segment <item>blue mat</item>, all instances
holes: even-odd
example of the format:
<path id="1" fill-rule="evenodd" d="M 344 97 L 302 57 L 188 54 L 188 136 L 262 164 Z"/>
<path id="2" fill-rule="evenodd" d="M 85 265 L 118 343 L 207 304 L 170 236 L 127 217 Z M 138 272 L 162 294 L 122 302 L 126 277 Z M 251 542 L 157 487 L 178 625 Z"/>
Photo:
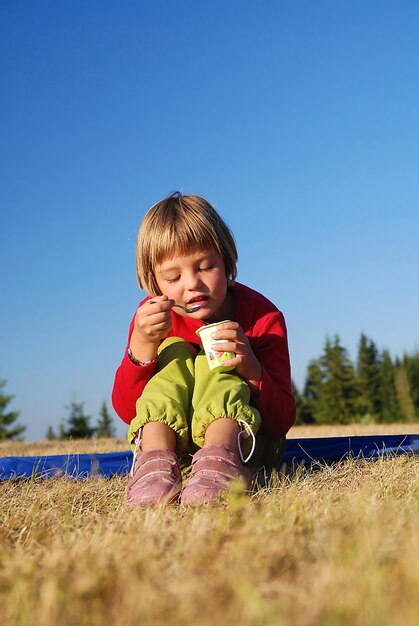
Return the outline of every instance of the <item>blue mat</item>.
<path id="1" fill-rule="evenodd" d="M 368 460 L 405 455 L 419 457 L 419 435 L 411 434 L 407 435 L 381 435 L 345 437 L 308 438 L 288 439 L 281 464 L 292 466 L 301 464 L 310 465 L 318 463 L 332 463 L 351 457 L 361 457 Z M 15 457 L 8 457 L 0 458 L 0 480 L 15 478 L 48 477 L 59 477 L 68 476 L 80 479 L 96 476 L 108 477 L 128 474 L 132 459 L 131 451 L 109 453 Z"/>

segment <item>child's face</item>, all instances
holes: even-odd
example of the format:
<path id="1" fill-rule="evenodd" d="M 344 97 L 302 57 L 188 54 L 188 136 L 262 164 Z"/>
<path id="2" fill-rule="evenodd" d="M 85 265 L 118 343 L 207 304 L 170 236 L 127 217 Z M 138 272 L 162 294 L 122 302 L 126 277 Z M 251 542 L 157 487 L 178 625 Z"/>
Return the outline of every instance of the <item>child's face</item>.
<path id="1" fill-rule="evenodd" d="M 228 286 L 223 259 L 218 253 L 211 250 L 201 250 L 184 256 L 178 256 L 165 260 L 160 264 L 156 266 L 155 274 L 158 285 L 162 293 L 182 305 L 189 306 L 199 304 L 203 308 L 192 314 L 187 314 L 180 309 L 176 309 L 176 313 L 189 316 L 199 320 L 207 320 L 216 321 L 231 316 L 230 298 L 226 298 Z"/>

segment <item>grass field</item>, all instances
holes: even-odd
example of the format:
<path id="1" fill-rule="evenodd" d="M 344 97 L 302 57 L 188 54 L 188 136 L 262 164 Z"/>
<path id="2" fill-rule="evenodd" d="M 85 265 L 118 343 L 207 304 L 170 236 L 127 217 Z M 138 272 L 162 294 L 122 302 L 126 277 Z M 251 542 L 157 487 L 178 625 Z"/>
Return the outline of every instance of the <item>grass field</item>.
<path id="1" fill-rule="evenodd" d="M 130 626 L 135 624 L 200 625 L 318 625 L 415 626 L 418 620 L 419 558 L 419 465 L 416 459 L 403 457 L 370 462 L 350 460 L 337 465 L 278 476 L 269 491 L 261 491 L 248 497 L 232 493 L 225 505 L 192 509 L 178 506 L 126 512 L 123 503 L 126 478 L 75 480 L 66 479 L 5 481 L 0 484 L 0 623 L 9 626 L 43 625 L 59 626 L 108 624 Z M 102 440 L 91 442 L 0 443 L 0 456 L 122 450 L 127 448 L 125 440 Z M 375 427 L 293 428 L 289 437 L 419 432 L 419 424 L 388 426 L 380 430 Z"/>

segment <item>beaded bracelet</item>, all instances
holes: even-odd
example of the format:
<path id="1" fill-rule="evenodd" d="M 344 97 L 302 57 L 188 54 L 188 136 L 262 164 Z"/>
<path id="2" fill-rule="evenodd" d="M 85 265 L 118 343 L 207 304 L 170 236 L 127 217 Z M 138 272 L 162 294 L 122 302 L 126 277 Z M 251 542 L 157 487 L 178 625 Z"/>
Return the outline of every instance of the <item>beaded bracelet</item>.
<path id="1" fill-rule="evenodd" d="M 128 356 L 132 363 L 133 363 L 138 366 L 145 366 L 149 365 L 153 363 L 157 363 L 158 359 L 158 355 L 152 359 L 145 361 L 140 361 L 134 357 L 130 347 L 128 345 L 127 347 L 127 352 Z"/>

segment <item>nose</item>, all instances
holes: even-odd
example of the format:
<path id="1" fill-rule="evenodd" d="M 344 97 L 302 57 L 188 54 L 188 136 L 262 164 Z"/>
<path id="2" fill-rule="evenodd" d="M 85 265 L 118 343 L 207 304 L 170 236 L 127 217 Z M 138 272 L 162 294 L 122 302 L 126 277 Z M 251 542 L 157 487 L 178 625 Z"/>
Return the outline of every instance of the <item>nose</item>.
<path id="1" fill-rule="evenodd" d="M 202 283 L 201 279 L 198 273 L 192 272 L 191 272 L 186 276 L 185 283 L 185 289 L 189 291 L 196 291 Z"/>

